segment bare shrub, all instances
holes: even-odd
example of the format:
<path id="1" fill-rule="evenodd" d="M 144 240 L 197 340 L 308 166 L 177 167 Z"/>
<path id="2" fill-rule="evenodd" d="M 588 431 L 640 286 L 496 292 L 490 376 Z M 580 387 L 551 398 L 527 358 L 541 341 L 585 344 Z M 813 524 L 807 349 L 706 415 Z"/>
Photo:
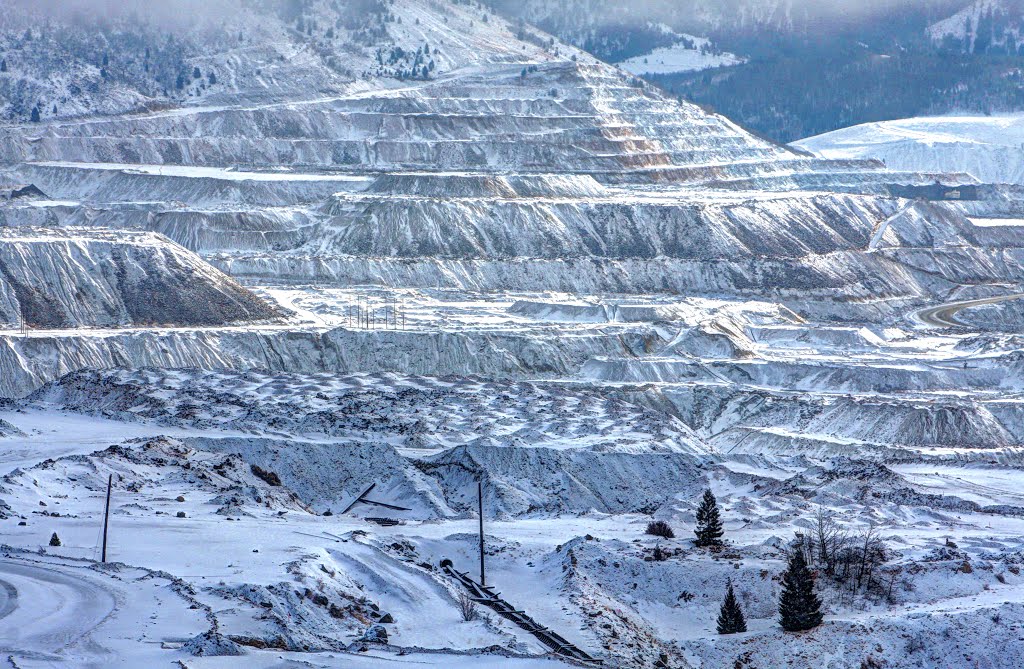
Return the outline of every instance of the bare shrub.
<path id="1" fill-rule="evenodd" d="M 829 577 L 839 591 L 840 602 L 852 605 L 859 596 L 877 602 L 895 603 L 899 590 L 895 587 L 906 582 L 902 567 L 887 564 L 893 555 L 881 538 L 878 528 L 871 526 L 861 534 L 854 534 L 840 526 L 833 513 L 819 507 L 812 521 L 811 531 L 806 534 L 798 534 L 792 549 L 802 551 L 806 561 Z"/>
<path id="2" fill-rule="evenodd" d="M 871 654 L 861 661 L 860 669 L 883 669 L 884 666 L 881 661 L 877 660 Z"/>
<path id="3" fill-rule="evenodd" d="M 478 619 L 478 607 L 472 597 L 466 591 L 460 591 L 457 597 L 457 602 L 463 621 L 468 622 Z"/>
<path id="4" fill-rule="evenodd" d="M 647 534 L 664 538 L 671 539 L 675 537 L 673 529 L 665 521 L 658 520 L 648 523 L 646 530 Z"/>
<path id="5" fill-rule="evenodd" d="M 926 646 L 924 638 L 921 634 L 916 634 L 907 639 L 905 650 L 907 655 L 912 655 L 925 650 Z"/>

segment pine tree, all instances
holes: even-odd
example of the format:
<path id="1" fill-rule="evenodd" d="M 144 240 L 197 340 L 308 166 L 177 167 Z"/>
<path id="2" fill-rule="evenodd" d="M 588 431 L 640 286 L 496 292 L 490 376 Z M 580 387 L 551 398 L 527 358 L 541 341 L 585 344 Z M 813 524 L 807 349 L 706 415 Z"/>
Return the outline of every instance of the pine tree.
<path id="1" fill-rule="evenodd" d="M 0 72 L 7 72 L 8 68 L 6 59 L 3 59 L 0 63 Z"/>
<path id="2" fill-rule="evenodd" d="M 697 538 L 696 545 L 700 547 L 718 546 L 722 544 L 721 538 L 724 533 L 717 501 L 709 488 L 704 493 L 703 497 L 696 513 L 696 527 L 694 531 Z"/>
<path id="3" fill-rule="evenodd" d="M 38 106 L 32 107 L 30 118 L 31 122 L 37 123 L 41 121 L 40 112 Z"/>
<path id="4" fill-rule="evenodd" d="M 727 586 L 726 595 L 720 609 L 720 613 L 717 620 L 717 630 L 719 634 L 730 634 L 747 632 L 747 628 L 744 615 L 740 606 L 735 596 L 731 578 Z"/>
<path id="5" fill-rule="evenodd" d="M 793 550 L 790 556 L 787 570 L 783 576 L 783 591 L 780 598 L 779 608 L 781 617 L 781 626 L 785 631 L 793 632 L 813 629 L 822 623 L 823 615 L 820 610 L 821 602 L 814 590 L 814 578 L 805 561 L 802 550 Z"/>
<path id="6" fill-rule="evenodd" d="M 49 546 L 54 547 L 59 547 L 63 544 L 55 531 L 51 537 L 49 542 Z"/>

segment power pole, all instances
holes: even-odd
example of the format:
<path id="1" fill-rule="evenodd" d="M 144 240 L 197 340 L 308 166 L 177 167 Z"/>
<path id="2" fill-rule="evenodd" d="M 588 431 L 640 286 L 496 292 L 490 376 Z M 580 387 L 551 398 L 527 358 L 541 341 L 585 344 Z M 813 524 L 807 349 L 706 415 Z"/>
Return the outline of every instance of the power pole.
<path id="1" fill-rule="evenodd" d="M 479 523 L 479 539 L 480 561 L 480 580 L 481 586 L 486 586 L 485 573 L 484 540 L 483 511 L 482 488 L 482 480 L 478 480 L 478 501 Z"/>
<path id="2" fill-rule="evenodd" d="M 106 500 L 104 517 L 103 534 L 102 545 L 101 562 L 105 563 L 107 556 L 107 543 L 110 505 L 112 482 L 112 473 L 108 477 L 108 485 L 106 495 Z"/>

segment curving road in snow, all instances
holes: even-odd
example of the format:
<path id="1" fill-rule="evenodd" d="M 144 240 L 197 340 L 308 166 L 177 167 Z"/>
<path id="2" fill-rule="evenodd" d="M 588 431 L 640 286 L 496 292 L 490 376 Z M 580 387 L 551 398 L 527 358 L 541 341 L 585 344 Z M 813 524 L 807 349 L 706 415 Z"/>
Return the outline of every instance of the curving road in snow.
<path id="1" fill-rule="evenodd" d="M 0 657 L 11 657 L 52 663 L 56 666 L 104 666 L 102 659 L 109 652 L 90 638 L 92 632 L 109 618 L 116 608 L 117 600 L 112 593 L 91 580 L 50 566 L 39 566 L 8 559 L 0 559 Z"/>
<path id="2" fill-rule="evenodd" d="M 954 302 L 944 304 L 920 310 L 912 314 L 912 318 L 926 325 L 933 327 L 966 327 L 966 325 L 955 318 L 956 314 L 963 310 L 982 305 L 995 304 L 1007 301 L 1024 298 L 1024 293 Z"/>

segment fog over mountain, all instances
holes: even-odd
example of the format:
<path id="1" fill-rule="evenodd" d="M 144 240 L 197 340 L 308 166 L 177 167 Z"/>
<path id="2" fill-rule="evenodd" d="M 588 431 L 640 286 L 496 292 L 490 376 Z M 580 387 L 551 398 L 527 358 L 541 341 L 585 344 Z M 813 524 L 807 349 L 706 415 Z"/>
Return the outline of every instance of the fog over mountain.
<path id="1" fill-rule="evenodd" d="M 167 27 L 183 28 L 200 24 L 223 21 L 238 14 L 242 10 L 245 0 L 167 0 L 163 2 L 151 2 L 144 0 L 7 0 L 5 16 L 0 21 L 7 22 L 21 21 L 25 23 L 50 20 L 92 23 L 116 20 L 131 20 L 157 24 Z"/>

